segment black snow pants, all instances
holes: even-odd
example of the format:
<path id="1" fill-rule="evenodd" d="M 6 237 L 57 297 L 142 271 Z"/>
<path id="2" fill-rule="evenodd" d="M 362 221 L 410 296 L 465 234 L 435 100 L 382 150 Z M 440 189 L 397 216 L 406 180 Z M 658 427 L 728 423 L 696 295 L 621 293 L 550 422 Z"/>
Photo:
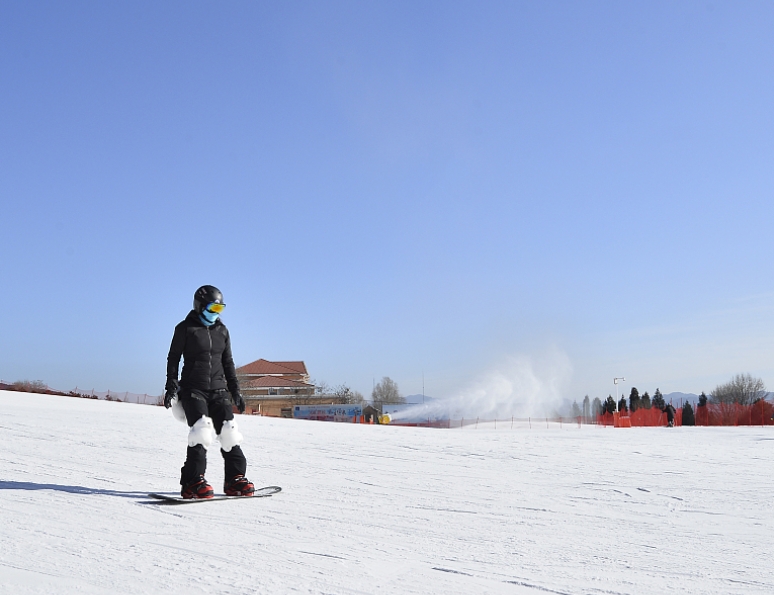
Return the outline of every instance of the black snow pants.
<path id="1" fill-rule="evenodd" d="M 202 416 L 206 415 L 212 419 L 214 428 L 217 434 L 221 432 L 224 422 L 234 419 L 232 399 L 226 390 L 204 391 L 181 388 L 178 397 L 185 413 L 188 426 L 192 427 Z M 207 461 L 207 450 L 202 444 L 187 448 L 187 458 L 181 470 L 181 486 L 185 486 L 198 476 L 205 474 Z M 237 475 L 244 475 L 246 471 L 246 460 L 241 448 L 237 445 L 228 452 L 221 450 L 225 465 L 225 479 L 228 480 Z"/>

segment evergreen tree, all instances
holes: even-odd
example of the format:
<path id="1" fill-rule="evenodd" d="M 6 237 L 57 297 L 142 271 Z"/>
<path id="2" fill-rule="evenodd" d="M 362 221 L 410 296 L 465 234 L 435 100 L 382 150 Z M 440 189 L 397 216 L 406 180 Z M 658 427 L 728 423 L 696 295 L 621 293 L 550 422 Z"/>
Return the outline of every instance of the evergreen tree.
<path id="1" fill-rule="evenodd" d="M 606 413 L 612 414 L 616 412 L 616 403 L 613 397 L 610 394 L 603 406 L 603 412 Z"/>
<path id="2" fill-rule="evenodd" d="M 663 410 L 666 405 L 665 401 L 661 392 L 659 388 L 657 388 L 652 400 L 652 406 L 658 409 Z"/>
<path id="3" fill-rule="evenodd" d="M 584 398 L 583 403 L 583 414 L 584 420 L 588 421 L 589 420 L 591 416 L 590 403 L 589 397 L 587 394 Z"/>
<path id="4" fill-rule="evenodd" d="M 595 397 L 592 403 L 592 411 L 593 415 L 595 418 L 600 415 L 602 414 L 602 404 L 599 398 Z"/>
<path id="5" fill-rule="evenodd" d="M 693 409 L 690 403 L 686 402 L 683 407 L 682 422 L 682 426 L 695 426 L 695 417 Z"/>
<path id="6" fill-rule="evenodd" d="M 572 407 L 572 413 L 573 417 L 581 417 L 582 414 L 581 409 L 577 402 L 578 401 L 574 401 Z"/>
<path id="7" fill-rule="evenodd" d="M 628 411 L 627 404 L 627 402 L 625 396 L 622 396 L 618 404 L 618 408 L 619 412 L 623 413 Z"/>
<path id="8" fill-rule="evenodd" d="M 698 403 L 698 407 L 705 407 L 707 404 L 708 398 L 704 392 L 702 390 L 702 392 L 699 397 Z"/>
<path id="9" fill-rule="evenodd" d="M 641 399 L 637 388 L 632 386 L 629 399 L 631 413 L 641 408 Z"/>
<path id="10" fill-rule="evenodd" d="M 641 407 L 639 408 L 646 409 L 651 409 L 651 399 L 648 392 L 646 391 L 643 395 L 641 399 Z"/>

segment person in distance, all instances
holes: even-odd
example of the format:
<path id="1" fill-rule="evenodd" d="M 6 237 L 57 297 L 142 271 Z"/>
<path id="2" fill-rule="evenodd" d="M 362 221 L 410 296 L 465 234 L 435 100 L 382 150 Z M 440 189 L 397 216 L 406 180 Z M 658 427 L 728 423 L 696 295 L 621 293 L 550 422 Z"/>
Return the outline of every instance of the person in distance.
<path id="1" fill-rule="evenodd" d="M 662 411 L 667 414 L 668 427 L 674 427 L 674 423 L 676 412 L 675 408 L 670 404 L 665 405 Z"/>

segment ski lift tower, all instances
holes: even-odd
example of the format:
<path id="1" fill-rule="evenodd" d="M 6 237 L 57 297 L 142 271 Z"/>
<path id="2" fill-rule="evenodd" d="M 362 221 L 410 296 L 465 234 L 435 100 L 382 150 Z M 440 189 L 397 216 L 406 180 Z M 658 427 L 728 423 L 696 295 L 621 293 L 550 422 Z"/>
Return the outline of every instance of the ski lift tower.
<path id="1" fill-rule="evenodd" d="M 617 406 L 619 399 L 618 386 L 618 382 L 619 380 L 623 382 L 627 379 L 621 377 L 617 377 L 613 379 L 614 383 L 615 387 L 616 385 L 616 406 Z"/>

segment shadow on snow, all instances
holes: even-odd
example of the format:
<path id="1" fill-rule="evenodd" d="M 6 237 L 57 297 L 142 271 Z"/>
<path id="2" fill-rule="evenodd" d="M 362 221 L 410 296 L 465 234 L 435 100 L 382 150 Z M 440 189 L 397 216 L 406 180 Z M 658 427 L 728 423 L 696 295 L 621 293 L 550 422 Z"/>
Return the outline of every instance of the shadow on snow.
<path id="1" fill-rule="evenodd" d="M 0 480 L 0 490 L 26 490 L 30 491 L 41 490 L 50 490 L 64 492 L 74 494 L 97 495 L 104 495 L 135 499 L 147 497 L 147 493 L 132 491 L 123 491 L 104 489 L 90 488 L 79 486 L 11 481 L 4 481 Z"/>

